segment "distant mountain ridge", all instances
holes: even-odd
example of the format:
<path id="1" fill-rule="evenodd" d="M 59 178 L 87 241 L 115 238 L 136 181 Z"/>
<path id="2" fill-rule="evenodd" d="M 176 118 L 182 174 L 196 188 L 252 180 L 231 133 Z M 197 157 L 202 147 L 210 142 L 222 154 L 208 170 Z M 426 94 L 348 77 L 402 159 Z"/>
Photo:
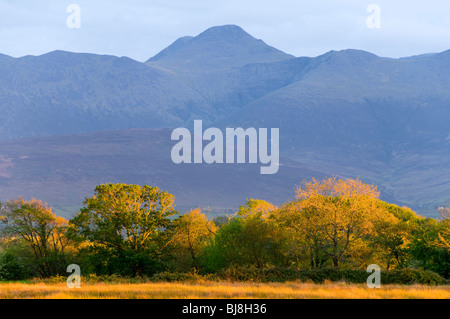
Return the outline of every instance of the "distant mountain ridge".
<path id="1" fill-rule="evenodd" d="M 232 25 L 226 25 L 218 27 L 212 27 L 195 37 L 183 37 L 177 40 L 171 45 L 147 61 L 150 63 L 155 62 L 159 65 L 165 66 L 169 68 L 185 69 L 212 70 L 234 67 L 240 67 L 252 63 L 257 63 L 274 62 L 294 57 L 285 53 L 268 45 L 261 40 L 257 40 L 238 26 Z"/>
<path id="2" fill-rule="evenodd" d="M 280 127 L 280 146 L 283 157 L 301 167 L 307 167 L 322 176 L 326 174 L 361 178 L 379 185 L 386 197 L 397 203 L 407 205 L 424 214 L 430 214 L 450 200 L 450 51 L 398 59 L 385 58 L 360 50 L 331 51 L 317 57 L 294 57 L 268 45 L 250 35 L 238 26 L 227 25 L 210 28 L 196 36 L 184 36 L 144 63 L 124 57 L 55 51 L 41 56 L 11 57 L 0 54 L 0 140 L 6 141 L 21 138 L 54 137 L 110 130 L 146 129 L 190 127 L 195 119 L 202 119 L 206 126 L 227 127 Z M 5 167 L 5 174 L 0 174 L 0 196 L 7 196 L 6 185 L 15 178 Z M 0 150 L 0 158 L 9 158 L 5 151 Z M 230 202 L 235 202 L 235 196 L 230 194 Z"/>

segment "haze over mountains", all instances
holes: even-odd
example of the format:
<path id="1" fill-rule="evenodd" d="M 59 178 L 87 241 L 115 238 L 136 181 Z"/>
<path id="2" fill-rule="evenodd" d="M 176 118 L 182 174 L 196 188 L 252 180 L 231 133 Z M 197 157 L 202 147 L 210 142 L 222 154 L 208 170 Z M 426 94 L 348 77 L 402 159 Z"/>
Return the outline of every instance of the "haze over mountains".
<path id="1" fill-rule="evenodd" d="M 0 199 L 5 200 L 15 196 L 38 197 L 56 206 L 79 206 L 85 196 L 91 195 L 95 185 L 108 181 L 156 185 L 175 194 L 179 207 L 209 206 L 213 209 L 234 209 L 247 198 L 257 197 L 278 203 L 293 198 L 292 187 L 303 179 L 333 175 L 345 177 L 359 177 L 380 187 L 383 199 L 413 208 L 421 214 L 433 216 L 438 206 L 448 204 L 450 196 L 450 51 L 400 59 L 382 58 L 367 52 L 355 50 L 331 51 L 315 58 L 290 56 L 254 38 L 237 26 L 212 27 L 196 37 L 183 37 L 144 63 L 121 57 L 56 51 L 38 57 L 30 56 L 18 58 L 0 55 Z M 194 119 L 202 119 L 206 125 L 218 127 L 280 127 L 281 168 L 279 173 L 270 177 L 260 177 L 258 168 L 251 165 L 238 166 L 176 165 L 170 162 L 170 128 L 192 126 Z"/>

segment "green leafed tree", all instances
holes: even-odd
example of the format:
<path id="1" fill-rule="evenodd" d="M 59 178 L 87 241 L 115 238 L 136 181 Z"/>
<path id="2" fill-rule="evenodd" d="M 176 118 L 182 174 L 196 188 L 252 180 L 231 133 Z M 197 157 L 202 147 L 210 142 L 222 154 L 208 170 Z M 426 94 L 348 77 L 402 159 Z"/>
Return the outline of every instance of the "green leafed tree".
<path id="1" fill-rule="evenodd" d="M 209 240 L 214 237 L 218 228 L 213 221 L 208 220 L 207 216 L 201 212 L 201 210 L 197 208 L 192 210 L 173 221 L 171 232 L 171 244 L 172 252 L 177 261 L 179 270 L 183 271 L 193 269 L 191 268 L 198 269 L 199 263 L 199 258 Z"/>
<path id="2" fill-rule="evenodd" d="M 436 272 L 446 278 L 450 278 L 450 249 L 445 244 L 445 237 L 443 242 L 443 234 L 449 226 L 445 221 L 438 221 L 432 218 L 427 218 L 420 220 L 418 229 L 414 232 L 412 241 L 408 246 L 408 252 L 411 253 L 413 266 Z"/>
<path id="3" fill-rule="evenodd" d="M 169 217 L 177 213 L 174 207 L 174 196 L 161 190 L 157 187 L 121 184 L 104 184 L 96 187 L 94 196 L 85 199 L 85 206 L 71 221 L 72 227 L 71 234 L 88 242 L 86 250 L 92 252 L 90 263 L 96 265 L 96 272 L 116 273 L 126 275 L 135 275 L 139 276 L 157 271 L 161 266 L 160 258 L 167 244 L 164 231 L 171 223 Z"/>
<path id="4" fill-rule="evenodd" d="M 214 239 L 206 249 L 204 261 L 208 264 L 208 269 L 212 270 L 240 266 L 250 266 L 258 268 L 264 268 L 276 265 L 285 265 L 286 261 L 285 256 L 282 251 L 284 238 L 283 231 L 272 217 L 278 208 L 273 205 L 263 200 L 250 199 L 240 207 L 235 217 L 231 218 L 228 223 L 222 226 L 216 233 Z"/>
<path id="5" fill-rule="evenodd" d="M 420 217 L 410 209 L 406 207 L 399 207 L 399 206 L 379 201 L 379 207 L 384 211 L 373 220 L 374 227 L 369 239 L 369 244 L 372 251 L 377 258 L 376 263 L 388 270 L 394 268 L 402 268 L 406 266 L 410 257 L 407 249 L 410 244 L 422 218 Z"/>
<path id="6" fill-rule="evenodd" d="M 438 238 L 437 245 L 445 249 L 450 252 L 450 207 L 443 207 L 439 209 L 442 219 L 439 224 Z"/>

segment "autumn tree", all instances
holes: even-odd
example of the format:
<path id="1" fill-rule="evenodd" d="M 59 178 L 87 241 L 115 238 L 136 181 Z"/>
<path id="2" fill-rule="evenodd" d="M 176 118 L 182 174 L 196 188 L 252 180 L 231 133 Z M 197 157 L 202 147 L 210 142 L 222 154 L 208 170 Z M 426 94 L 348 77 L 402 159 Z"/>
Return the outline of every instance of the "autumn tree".
<path id="1" fill-rule="evenodd" d="M 58 274 L 65 273 L 65 267 L 67 267 L 66 252 L 72 248 L 70 240 L 64 235 L 67 228 L 67 220 L 61 217 L 57 217 L 46 203 L 35 199 L 28 201 L 19 198 L 5 203 L 1 206 L 0 218 L 3 225 L 0 232 L 5 242 L 16 247 L 23 247 L 31 253 L 22 251 L 23 257 L 31 256 L 32 262 L 32 266 L 41 277 L 48 277 Z"/>
<path id="2" fill-rule="evenodd" d="M 242 232 L 238 235 L 239 243 L 239 248 L 248 263 L 258 268 L 262 268 L 274 265 L 282 264 L 286 261 L 283 255 L 280 251 L 282 244 L 281 230 L 272 215 L 277 211 L 277 207 L 267 201 L 256 199 L 249 199 L 245 204 L 240 206 L 237 215 L 242 227 Z"/>
<path id="3" fill-rule="evenodd" d="M 245 217 L 258 214 L 263 218 L 268 218 L 270 214 L 274 212 L 277 208 L 277 207 L 270 203 L 266 201 L 257 199 L 248 199 L 245 204 L 240 206 L 238 211 L 237 214 L 242 217 Z"/>
<path id="4" fill-rule="evenodd" d="M 296 268 L 308 267 L 313 269 L 323 267 L 330 258 L 325 252 L 326 246 L 326 240 L 319 225 L 321 223 L 320 216 L 306 209 L 301 202 L 296 201 L 283 204 L 275 218 L 284 230 L 285 234 L 289 239 L 286 249 L 286 254 Z"/>
<path id="5" fill-rule="evenodd" d="M 213 221 L 208 220 L 207 216 L 201 212 L 199 208 L 192 210 L 173 221 L 172 225 L 171 242 L 171 246 L 178 262 L 178 268 L 185 270 L 192 269 L 190 268 L 198 269 L 198 259 L 209 239 L 213 237 L 218 228 Z"/>
<path id="6" fill-rule="evenodd" d="M 379 204 L 384 212 L 373 219 L 373 231 L 369 239 L 370 243 L 370 247 L 373 252 L 376 252 L 379 259 L 377 262 L 381 266 L 383 260 L 383 266 L 388 270 L 394 267 L 400 268 L 405 267 L 408 259 L 408 246 L 412 240 L 413 233 L 416 229 L 419 218 L 415 213 L 408 208 L 398 206 L 380 201 Z"/>
<path id="7" fill-rule="evenodd" d="M 91 250 L 96 253 L 98 266 L 106 263 L 106 273 L 130 274 L 140 276 L 147 272 L 155 271 L 155 267 L 160 267 L 159 259 L 167 242 L 162 234 L 164 230 L 170 225 L 169 217 L 177 213 L 174 208 L 174 196 L 161 190 L 157 187 L 121 184 L 103 184 L 95 188 L 95 194 L 85 200 L 85 206 L 71 221 L 73 234 L 89 242 Z"/>
<path id="8" fill-rule="evenodd" d="M 296 200 L 284 213 L 284 219 L 289 227 L 297 231 L 298 235 L 309 245 L 312 263 L 316 264 L 321 262 L 323 254 L 330 258 L 334 267 L 337 268 L 345 255 L 350 253 L 355 245 L 361 245 L 363 237 L 370 233 L 373 227 L 372 218 L 380 212 L 377 202 L 379 193 L 375 186 L 366 184 L 357 179 L 349 179 L 345 180 L 334 178 L 330 178 L 319 181 L 315 179 L 311 181 L 306 181 L 296 189 Z"/>

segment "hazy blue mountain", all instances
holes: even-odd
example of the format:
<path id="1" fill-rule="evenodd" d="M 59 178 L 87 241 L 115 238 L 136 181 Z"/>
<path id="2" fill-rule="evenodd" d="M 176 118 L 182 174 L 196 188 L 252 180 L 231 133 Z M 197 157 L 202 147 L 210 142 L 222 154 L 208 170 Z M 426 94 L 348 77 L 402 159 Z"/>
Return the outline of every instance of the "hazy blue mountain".
<path id="1" fill-rule="evenodd" d="M 212 27 L 195 37 L 183 37 L 177 40 L 171 45 L 147 61 L 151 64 L 157 62 L 157 65 L 171 69 L 186 71 L 193 71 L 210 72 L 219 69 L 227 69 L 231 67 L 239 67 L 247 64 L 279 61 L 294 57 L 283 52 L 268 45 L 261 40 L 256 39 L 250 35 L 237 25 L 226 25 L 224 26 Z"/>
<path id="2" fill-rule="evenodd" d="M 2 115 L 0 119 L 0 137 L 4 139 L 31 136 L 41 136 L 76 133 L 115 128 L 142 127 L 163 127 L 182 123 L 175 110 L 185 108 L 190 103 L 201 108 L 203 104 L 202 98 L 181 79 L 167 73 L 127 58 L 55 51 L 38 57 L 30 56 L 16 59 L 0 58 L 0 111 Z M 188 96 L 187 104 L 180 96 Z"/>
<path id="3" fill-rule="evenodd" d="M 272 91 L 289 84 L 299 71 L 299 64 L 294 61 L 294 57 L 270 46 L 260 40 L 254 38 L 237 25 L 226 25 L 217 27 L 212 27 L 195 37 L 186 36 L 179 39 L 158 54 L 147 61 L 150 66 L 176 74 L 190 84 L 207 102 L 210 108 L 203 109 L 201 113 L 194 109 L 190 109 L 180 116 L 187 120 L 187 126 L 195 119 L 202 119 L 208 122 L 215 121 L 232 112 L 237 111 L 250 102 Z"/>
<path id="4" fill-rule="evenodd" d="M 275 84 L 277 88 L 287 83 L 281 74 L 274 75 L 279 79 L 269 79 L 270 73 L 255 83 L 242 87 L 248 79 L 245 70 L 229 71 L 236 66 L 241 66 L 251 62 L 263 62 L 285 60 L 292 57 L 255 39 L 236 25 L 211 28 L 196 37 L 181 39 L 151 60 L 158 62 L 141 63 L 128 58 L 90 54 L 80 54 L 61 51 L 56 51 L 40 56 L 28 56 L 16 59 L 6 56 L 0 56 L 0 111 L 3 115 L 0 119 L 0 139 L 80 133 L 108 129 L 151 127 L 170 127 L 179 126 L 198 118 L 211 122 L 264 94 Z M 202 77 L 191 69 L 201 70 L 226 69 L 221 72 L 210 72 Z M 179 72 L 175 70 L 183 63 L 186 68 Z M 166 67 L 167 60 L 172 67 Z"/>
<path id="5" fill-rule="evenodd" d="M 227 25 L 209 29 L 196 36 L 184 36 L 144 63 L 123 57 L 55 51 L 41 56 L 11 57 L 0 54 L 0 139 L 9 146 L 7 139 L 78 134 L 96 131 L 141 128 L 171 128 L 192 125 L 194 119 L 202 119 L 205 124 L 220 127 L 280 127 L 280 145 L 284 159 L 317 173 L 361 178 L 379 184 L 385 197 L 427 214 L 450 201 L 450 51 L 397 59 L 385 58 L 360 50 L 331 51 L 315 58 L 295 57 L 280 51 L 253 37 L 237 26 Z M 31 194 L 34 189 L 44 198 L 45 187 L 32 188 L 28 178 L 35 180 L 45 167 L 31 165 L 35 171 L 18 181 L 14 175 L 0 175 L 0 187 L 11 185 Z M 167 169 L 163 164 L 154 166 L 155 182 L 163 184 L 181 172 Z M 139 173 L 127 171 L 124 160 L 116 163 L 110 154 L 103 156 L 112 170 L 128 172 L 114 179 L 134 180 L 126 178 Z M 224 189 L 232 184 L 215 189 L 208 184 L 211 196 L 221 193 L 223 201 L 236 202 L 237 197 Z M 203 167 L 186 167 L 190 174 L 197 174 L 199 184 L 204 183 L 208 177 L 202 173 L 215 174 Z M 8 168 L 9 158 L 16 158 L 0 148 L 0 167 Z M 65 179 L 66 167 L 52 173 L 53 178 Z M 168 151 L 162 147 L 153 149 L 152 162 L 157 154 Z M 282 188 L 280 183 L 276 196 L 291 186 L 287 181 Z M 250 184 L 255 185 L 259 180 L 244 174 Z M 142 150 L 138 147 L 128 155 L 135 158 Z M 34 152 L 32 143 L 26 142 L 23 148 Z M 229 173 L 221 170 L 215 178 L 220 179 Z M 81 168 L 79 178 L 84 179 L 87 171 Z M 135 143 L 131 137 L 123 139 L 123 143 Z M 300 172 L 294 179 L 299 181 L 304 177 Z M 122 149 L 118 142 L 110 148 Z M 193 193 L 201 188 L 197 185 L 191 189 Z M 178 184 L 179 192 L 187 185 Z M 79 193 L 70 192 L 78 199 Z"/>
<path id="6" fill-rule="evenodd" d="M 321 171 L 349 176 L 359 176 L 367 178 L 382 186 L 399 201 L 421 211 L 434 209 L 438 201 L 443 204 L 450 199 L 450 132 L 449 128 L 450 110 L 450 51 L 417 60 L 398 60 L 381 58 L 366 52 L 351 50 L 330 52 L 309 62 L 311 69 L 298 80 L 250 103 L 237 112 L 218 122 L 218 126 L 238 125 L 245 127 L 256 126 L 279 127 L 283 154 L 306 165 L 312 165 Z"/>

